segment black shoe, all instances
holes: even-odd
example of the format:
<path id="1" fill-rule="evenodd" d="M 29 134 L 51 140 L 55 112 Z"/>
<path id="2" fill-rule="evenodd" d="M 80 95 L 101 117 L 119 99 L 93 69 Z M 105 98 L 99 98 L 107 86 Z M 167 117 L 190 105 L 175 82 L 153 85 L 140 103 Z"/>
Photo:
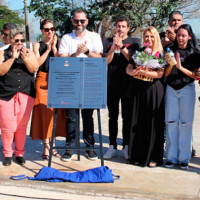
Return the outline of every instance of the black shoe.
<path id="1" fill-rule="evenodd" d="M 188 163 L 181 163 L 180 166 L 181 169 L 188 169 L 189 166 Z"/>
<path id="2" fill-rule="evenodd" d="M 66 152 L 62 155 L 61 160 L 67 162 L 71 161 L 73 155 L 73 151 L 71 150 L 66 150 Z"/>
<path id="3" fill-rule="evenodd" d="M 10 166 L 11 164 L 11 157 L 5 157 L 4 162 L 3 160 L 3 165 L 6 166 Z"/>
<path id="4" fill-rule="evenodd" d="M 174 163 L 173 163 L 170 161 L 169 161 L 165 163 L 165 166 L 166 168 L 170 168 L 174 167 Z"/>
<path id="5" fill-rule="evenodd" d="M 19 165 L 24 165 L 25 163 L 25 161 L 23 157 L 16 157 L 16 160 Z"/>
<path id="6" fill-rule="evenodd" d="M 196 151 L 193 147 L 192 150 L 191 156 L 194 157 L 197 155 Z"/>
<path id="7" fill-rule="evenodd" d="M 86 150 L 86 157 L 91 160 L 97 160 L 98 157 L 94 150 Z"/>

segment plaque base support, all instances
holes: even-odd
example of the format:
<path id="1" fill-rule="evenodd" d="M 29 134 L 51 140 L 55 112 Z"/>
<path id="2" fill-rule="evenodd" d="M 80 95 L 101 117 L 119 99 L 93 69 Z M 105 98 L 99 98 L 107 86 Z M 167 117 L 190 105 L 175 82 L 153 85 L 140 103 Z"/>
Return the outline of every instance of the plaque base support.
<path id="1" fill-rule="evenodd" d="M 52 150 L 55 149 L 75 150 L 77 150 L 78 154 L 77 153 L 77 158 L 80 162 L 80 151 L 83 150 L 99 150 L 100 152 L 101 166 L 104 166 L 103 154 L 102 137 L 101 121 L 100 114 L 100 109 L 97 109 L 98 128 L 99 132 L 99 147 L 81 147 L 80 144 L 80 109 L 77 109 L 76 114 L 76 142 L 75 146 L 71 147 L 67 147 L 53 146 L 54 136 L 55 138 L 55 132 L 57 116 L 57 109 L 55 109 L 54 118 L 53 126 L 52 137 L 50 145 L 49 156 L 48 167 L 51 167 L 52 155 Z"/>

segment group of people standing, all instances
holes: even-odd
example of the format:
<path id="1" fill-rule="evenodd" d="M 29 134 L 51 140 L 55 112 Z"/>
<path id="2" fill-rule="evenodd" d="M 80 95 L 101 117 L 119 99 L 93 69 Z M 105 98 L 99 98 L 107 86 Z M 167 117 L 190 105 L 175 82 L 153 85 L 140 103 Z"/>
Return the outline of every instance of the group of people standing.
<path id="1" fill-rule="evenodd" d="M 143 43 L 148 43 L 153 55 L 159 53 L 160 58 L 164 59 L 170 64 L 169 58 L 164 56 L 166 45 L 176 54 L 177 64 L 173 66 L 169 64 L 156 70 L 148 70 L 149 67 L 137 66 L 132 56 L 138 51 L 144 51 L 144 47 L 140 48 L 140 40 L 129 36 L 129 20 L 125 17 L 119 17 L 116 22 L 116 35 L 112 38 L 104 39 L 102 44 L 99 34 L 87 30 L 88 20 L 86 12 L 78 8 L 73 14 L 72 21 L 74 32 L 63 36 L 60 43 L 57 38 L 53 21 L 48 19 L 41 20 L 40 28 L 45 40 L 33 45 L 33 51 L 23 46 L 24 40 L 24 34 L 14 27 L 7 32 L 3 29 L 2 34 L 11 43 L 6 49 L 0 52 L 0 123 L 2 136 L 4 159 L 3 164 L 7 166 L 11 165 L 13 153 L 13 141 L 15 141 L 15 156 L 18 164 L 22 165 L 26 162 L 23 157 L 25 152 L 24 148 L 26 136 L 26 130 L 28 121 L 33 107 L 30 135 L 32 139 L 43 139 L 44 147 L 42 158 L 48 160 L 52 132 L 54 109 L 47 108 L 49 57 L 107 57 L 108 70 L 107 101 L 109 120 L 109 148 L 104 155 L 104 159 L 110 159 L 117 156 L 117 144 L 119 103 L 121 100 L 123 145 L 122 154 L 132 165 L 155 167 L 163 164 L 164 140 L 164 135 L 166 131 L 166 155 L 167 159 L 166 168 L 178 164 L 184 169 L 188 168 L 191 155 L 192 137 L 192 128 L 194 112 L 195 92 L 194 81 L 199 75 L 200 53 L 196 46 L 194 35 L 190 26 L 183 24 L 181 12 L 173 12 L 169 18 L 170 29 L 160 36 L 155 27 L 148 27 L 143 32 Z M 73 147 L 75 143 L 76 115 L 76 109 L 59 109 L 55 136 L 66 136 L 66 147 Z M 87 158 L 91 160 L 97 160 L 96 151 L 89 149 L 95 144 L 94 135 L 93 109 L 81 109 L 83 124 L 83 137 L 85 145 L 90 148 L 86 151 Z M 61 157 L 63 161 L 71 161 L 74 151 L 67 149 Z M 137 78 L 138 75 L 151 78 L 151 81 L 145 81 Z M 53 156 L 60 157 L 57 151 L 53 149 Z M 33 79 L 36 72 L 36 80 Z"/>
<path id="2" fill-rule="evenodd" d="M 174 11 L 169 16 L 168 24 L 171 27 L 163 33 L 159 34 L 155 27 L 149 27 L 143 30 L 143 44 L 147 43 L 153 55 L 160 55 L 159 58 L 165 59 L 167 64 L 164 67 L 149 71 L 149 67 L 137 66 L 132 56 L 136 50 L 140 52 L 144 51 L 145 47 L 140 48 L 137 38 L 131 38 L 128 36 L 129 26 L 129 21 L 125 18 L 119 18 L 116 23 L 116 34 L 114 38 L 103 40 L 104 50 L 108 59 L 108 99 L 109 125 L 109 132 L 110 146 L 104 156 L 105 159 L 110 159 L 117 156 L 117 145 L 116 141 L 118 132 L 119 101 L 121 100 L 122 121 L 122 130 L 123 142 L 122 155 L 130 164 L 142 166 L 156 167 L 163 164 L 164 144 L 166 140 L 166 167 L 170 168 L 177 164 L 183 169 L 187 169 L 190 161 L 192 148 L 192 127 L 194 118 L 195 88 L 194 82 L 196 78 L 199 78 L 200 54 L 198 47 L 198 43 L 190 25 L 183 23 L 183 15 L 178 11 Z M 166 53 L 167 47 L 171 49 L 176 57 L 177 65 L 171 65 L 170 59 Z M 115 53 L 116 46 L 120 48 L 120 53 Z M 144 77 L 144 79 L 138 79 L 138 77 Z"/>

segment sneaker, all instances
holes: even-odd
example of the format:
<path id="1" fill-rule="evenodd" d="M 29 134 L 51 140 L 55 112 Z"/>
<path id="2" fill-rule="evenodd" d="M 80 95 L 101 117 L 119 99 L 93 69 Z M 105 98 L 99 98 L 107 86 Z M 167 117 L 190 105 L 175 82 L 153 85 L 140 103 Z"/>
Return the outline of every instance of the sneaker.
<path id="1" fill-rule="evenodd" d="M 98 157 L 95 151 L 93 150 L 86 150 L 86 157 L 90 160 L 96 160 Z"/>
<path id="2" fill-rule="evenodd" d="M 4 162 L 3 160 L 3 165 L 6 166 L 10 166 L 11 164 L 11 157 L 5 157 Z"/>
<path id="3" fill-rule="evenodd" d="M 182 163 L 179 165 L 181 169 L 188 169 L 189 165 L 188 167 L 188 163 Z"/>
<path id="4" fill-rule="evenodd" d="M 169 161 L 165 163 L 165 166 L 166 168 L 170 168 L 174 167 L 174 163 L 173 163 L 170 161 Z"/>
<path id="5" fill-rule="evenodd" d="M 71 150 L 66 150 L 64 154 L 62 155 L 61 160 L 65 162 L 67 162 L 71 161 L 73 155 L 73 151 Z"/>
<path id="6" fill-rule="evenodd" d="M 16 157 L 16 162 L 20 165 L 24 165 L 25 163 L 25 161 L 23 157 Z"/>
<path id="7" fill-rule="evenodd" d="M 110 145 L 108 150 L 107 151 L 104 155 L 104 159 L 110 159 L 114 157 L 117 157 L 118 156 L 117 152 L 117 148 L 116 150 L 113 145 Z"/>
<path id="8" fill-rule="evenodd" d="M 129 157 L 128 154 L 128 145 L 126 145 L 125 148 L 122 149 L 122 155 L 127 161 Z"/>

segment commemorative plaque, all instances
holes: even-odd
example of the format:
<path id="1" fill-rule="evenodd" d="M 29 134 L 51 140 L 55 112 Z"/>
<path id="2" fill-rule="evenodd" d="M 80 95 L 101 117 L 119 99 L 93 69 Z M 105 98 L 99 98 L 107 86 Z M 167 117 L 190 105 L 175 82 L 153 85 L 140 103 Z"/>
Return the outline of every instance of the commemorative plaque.
<path id="1" fill-rule="evenodd" d="M 51 57 L 50 60 L 49 74 L 48 89 L 48 102 L 47 106 L 53 108 L 76 108 L 81 109 L 85 108 L 94 109 L 106 109 L 107 93 L 107 58 L 88 58 L 56 57 Z"/>

